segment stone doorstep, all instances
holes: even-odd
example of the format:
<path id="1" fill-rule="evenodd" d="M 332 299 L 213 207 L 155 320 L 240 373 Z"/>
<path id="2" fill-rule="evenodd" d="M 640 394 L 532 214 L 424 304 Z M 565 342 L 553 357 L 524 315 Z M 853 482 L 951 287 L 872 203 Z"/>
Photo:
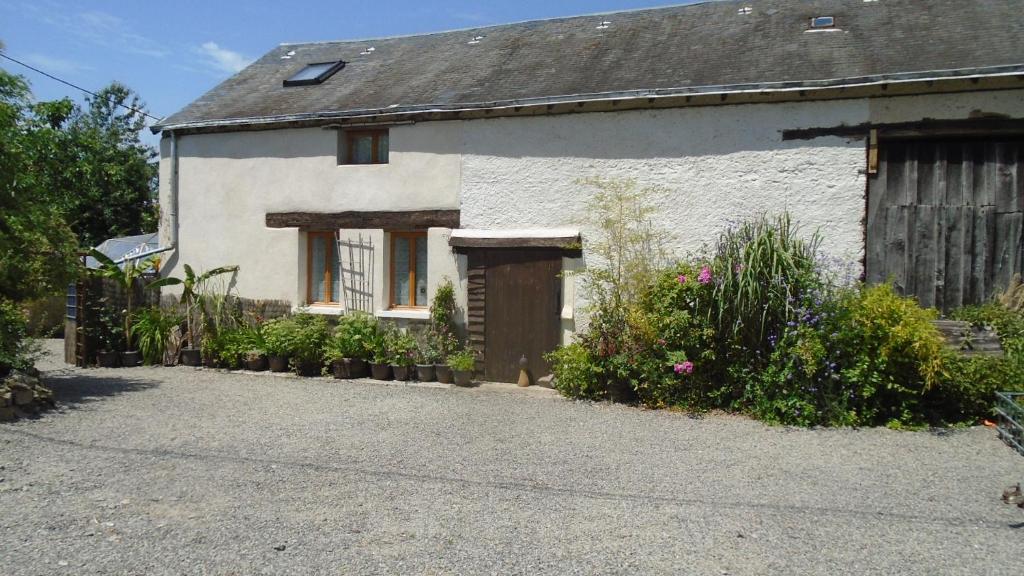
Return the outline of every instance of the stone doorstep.
<path id="1" fill-rule="evenodd" d="M 16 419 L 16 414 L 14 408 L 9 406 L 0 406 L 0 422 L 8 422 L 12 421 Z"/>

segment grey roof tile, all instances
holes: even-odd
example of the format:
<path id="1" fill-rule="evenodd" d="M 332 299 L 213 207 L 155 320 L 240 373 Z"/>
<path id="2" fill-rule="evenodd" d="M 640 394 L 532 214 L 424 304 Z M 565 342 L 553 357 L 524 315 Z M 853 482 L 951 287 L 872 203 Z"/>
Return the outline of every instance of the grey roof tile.
<path id="1" fill-rule="evenodd" d="M 439 33 L 368 40 L 281 45 L 160 124 L 171 126 L 205 122 L 387 109 L 391 107 L 441 107 L 641 90 L 825 80 L 928 71 L 1024 64 L 1024 6 L 1017 0 L 747 0 L 718 2 L 519 23 Z M 307 64 L 341 59 L 347 66 L 321 85 L 285 87 L 281 83 Z M 835 17 L 838 31 L 807 32 L 809 19 L 825 15 Z M 478 44 L 468 44 L 475 35 L 484 37 Z M 738 13 L 745 6 L 753 7 L 748 15 Z M 597 28 L 603 20 L 611 22 L 606 29 Z M 372 45 L 373 53 L 359 54 Z"/>

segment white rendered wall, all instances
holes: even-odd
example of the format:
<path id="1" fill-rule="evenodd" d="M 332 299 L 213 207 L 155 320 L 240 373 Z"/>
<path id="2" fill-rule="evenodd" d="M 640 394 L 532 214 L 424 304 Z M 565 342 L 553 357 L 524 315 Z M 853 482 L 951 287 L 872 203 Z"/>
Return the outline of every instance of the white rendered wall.
<path id="1" fill-rule="evenodd" d="M 391 128 L 391 164 L 376 166 L 338 166 L 336 131 L 317 129 L 283 130 L 180 136 L 180 249 L 165 262 L 165 271 L 178 276 L 182 262 L 199 269 L 229 264 L 241 265 L 236 287 L 241 296 L 301 302 L 305 297 L 303 235 L 295 229 L 268 229 L 264 225 L 266 212 L 305 211 L 460 209 L 463 228 L 580 227 L 585 240 L 594 235 L 584 210 L 591 191 L 577 181 L 588 176 L 631 180 L 665 190 L 655 222 L 674 232 L 673 250 L 680 255 L 700 250 L 731 224 L 764 212 L 787 210 L 808 230 L 821 229 L 826 252 L 853 263 L 862 261 L 866 179 L 865 140 L 830 137 L 783 142 L 782 131 L 790 129 L 1004 115 L 1024 118 L 1024 90 L 875 99 L 726 106 L 665 110 L 421 123 Z M 445 229 L 429 231 L 430 296 L 446 275 L 455 282 L 461 306 L 465 307 L 465 259 L 449 252 Z M 379 249 L 375 257 L 375 308 L 387 306 L 386 237 L 380 230 L 371 232 Z M 161 147 L 161 203 L 169 205 L 169 143 L 165 138 Z M 562 310 L 565 334 L 580 326 L 578 295 L 574 305 Z M 164 243 L 169 239 L 165 209 L 161 230 Z"/>
<path id="2" fill-rule="evenodd" d="M 461 165 L 457 150 L 461 141 L 457 124 L 435 124 L 423 129 L 413 126 L 392 127 L 389 165 L 337 165 L 337 131 L 317 128 L 179 136 L 179 250 L 165 261 L 164 274 L 179 275 L 185 262 L 197 270 L 232 264 L 240 265 L 235 288 L 240 295 L 254 298 L 287 300 L 297 304 L 304 300 L 304 244 L 297 229 L 267 229 L 265 219 L 267 212 L 310 211 L 457 209 Z M 161 205 L 169 206 L 170 146 L 166 137 L 161 144 Z M 166 209 L 162 216 L 161 239 L 169 242 Z"/>

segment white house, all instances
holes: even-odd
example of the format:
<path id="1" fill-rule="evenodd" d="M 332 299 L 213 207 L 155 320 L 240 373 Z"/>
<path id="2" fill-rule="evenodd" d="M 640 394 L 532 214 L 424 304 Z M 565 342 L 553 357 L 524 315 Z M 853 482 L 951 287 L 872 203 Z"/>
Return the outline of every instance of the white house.
<path id="1" fill-rule="evenodd" d="M 435 288 L 446 276 L 455 282 L 472 344 L 482 353 L 485 378 L 513 380 L 523 353 L 536 373 L 543 370 L 540 354 L 570 337 L 581 310 L 572 280 L 558 273 L 585 265 L 589 231 L 584 210 L 590 190 L 578 180 L 595 175 L 665 188 L 657 220 L 674 231 L 681 254 L 711 242 L 729 222 L 785 208 L 807 229 L 821 228 L 826 252 L 863 266 L 869 280 L 895 279 L 900 289 L 940 308 L 983 299 L 1021 268 L 1021 213 L 1024 191 L 1024 14 L 1012 0 L 743 0 L 537 21 L 432 34 L 353 41 L 281 45 L 153 129 L 161 132 L 161 238 L 165 273 L 176 274 L 184 262 L 201 269 L 237 263 L 236 289 L 243 297 L 283 300 L 327 314 L 357 309 L 406 321 L 423 319 Z"/>

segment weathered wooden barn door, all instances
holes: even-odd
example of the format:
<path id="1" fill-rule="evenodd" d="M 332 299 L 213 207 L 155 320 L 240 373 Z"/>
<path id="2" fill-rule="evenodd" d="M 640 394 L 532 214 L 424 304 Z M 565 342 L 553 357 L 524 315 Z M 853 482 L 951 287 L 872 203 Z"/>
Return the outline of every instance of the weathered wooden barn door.
<path id="1" fill-rule="evenodd" d="M 519 375 L 520 358 L 525 355 L 533 379 L 549 374 L 549 366 L 542 356 L 560 344 L 560 329 L 562 252 L 555 250 L 531 249 L 490 249 L 472 251 L 469 255 L 469 316 L 470 342 L 482 357 L 480 368 L 484 379 L 501 382 L 516 382 Z"/>
<path id="2" fill-rule="evenodd" d="M 1021 140 L 913 140 L 885 142 L 880 146 L 878 172 L 870 178 L 868 198 L 866 274 L 869 282 L 878 283 L 891 280 L 902 294 L 916 296 L 923 306 L 933 306 L 945 311 L 965 305 L 984 302 L 1008 284 L 1012 276 L 1022 270 L 1022 224 L 1024 208 L 1024 147 Z"/>

